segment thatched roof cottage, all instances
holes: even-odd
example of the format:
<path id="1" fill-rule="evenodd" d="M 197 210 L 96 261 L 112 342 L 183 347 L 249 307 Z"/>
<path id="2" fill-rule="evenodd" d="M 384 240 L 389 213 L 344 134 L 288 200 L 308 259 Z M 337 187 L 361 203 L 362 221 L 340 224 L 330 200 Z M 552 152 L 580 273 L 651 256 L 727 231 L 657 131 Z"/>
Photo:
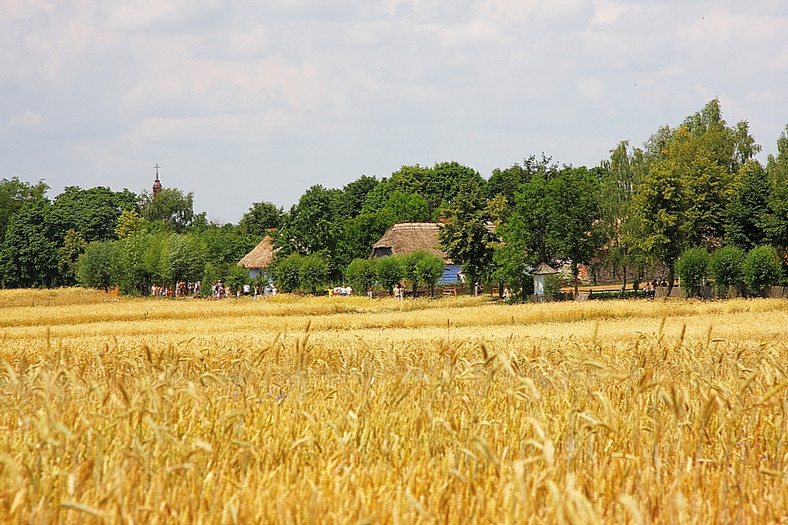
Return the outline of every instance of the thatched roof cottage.
<path id="1" fill-rule="evenodd" d="M 397 223 L 390 227 L 379 241 L 374 244 L 370 256 L 372 258 L 379 258 L 391 255 L 406 255 L 418 250 L 422 250 L 436 255 L 444 259 L 444 272 L 439 282 L 445 284 L 457 282 L 461 268 L 452 261 L 439 247 L 438 231 L 441 226 L 439 223 Z"/>
<path id="2" fill-rule="evenodd" d="M 273 238 L 268 234 L 256 247 L 239 261 L 238 265 L 248 270 L 250 278 L 254 279 L 261 275 L 272 264 L 276 250 L 272 244 Z"/>
<path id="3" fill-rule="evenodd" d="M 428 223 L 397 223 L 390 227 L 379 241 L 373 245 L 371 257 L 378 258 L 390 255 L 406 255 L 418 250 L 423 250 L 441 257 L 448 265 L 453 263 L 439 247 L 438 231 L 441 226 L 437 223 Z"/>

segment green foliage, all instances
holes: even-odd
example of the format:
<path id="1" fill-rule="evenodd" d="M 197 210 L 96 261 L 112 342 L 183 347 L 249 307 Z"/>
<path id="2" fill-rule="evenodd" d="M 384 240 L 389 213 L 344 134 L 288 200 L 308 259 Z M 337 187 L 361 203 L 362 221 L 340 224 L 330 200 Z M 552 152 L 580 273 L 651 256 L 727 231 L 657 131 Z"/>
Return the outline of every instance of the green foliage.
<path id="1" fill-rule="evenodd" d="M 544 292 L 546 296 L 557 297 L 560 291 L 562 279 L 562 276 L 559 274 L 549 274 L 544 277 Z"/>
<path id="2" fill-rule="evenodd" d="M 58 267 L 58 245 L 55 241 L 56 230 L 51 219 L 51 204 L 45 199 L 27 202 L 10 219 L 0 251 L 0 274 L 5 285 L 11 287 L 49 287 L 59 284 Z"/>
<path id="3" fill-rule="evenodd" d="M 111 240 L 117 238 L 116 231 L 120 215 L 125 211 L 136 211 L 138 196 L 129 190 L 114 193 L 109 187 L 96 187 L 88 189 L 82 189 L 76 186 L 65 187 L 65 191 L 55 198 L 52 207 L 52 221 L 56 224 L 58 229 L 64 235 L 67 230 L 73 230 L 77 232 L 88 242 L 99 240 Z"/>
<path id="4" fill-rule="evenodd" d="M 354 218 L 346 220 L 344 224 L 339 247 L 339 255 L 340 261 L 351 261 L 355 259 L 369 257 L 373 244 L 378 241 L 392 224 L 389 217 L 383 213 L 364 213 Z"/>
<path id="5" fill-rule="evenodd" d="M 77 261 L 88 245 L 82 234 L 72 229 L 66 232 L 63 244 L 58 250 L 58 270 L 63 284 L 72 285 L 76 282 L 76 269 Z"/>
<path id="6" fill-rule="evenodd" d="M 17 177 L 13 177 L 10 179 L 5 179 L 0 180 L 0 244 L 2 244 L 11 217 L 20 210 L 25 203 L 43 200 L 49 187 L 41 180 L 35 185 L 22 181 Z"/>
<path id="7" fill-rule="evenodd" d="M 768 209 L 764 214 L 763 223 L 769 242 L 784 251 L 788 249 L 788 125 L 777 141 L 778 152 L 777 156 L 770 155 L 768 158 L 767 169 L 770 193 L 768 200 Z"/>
<path id="8" fill-rule="evenodd" d="M 162 257 L 169 232 L 159 232 L 153 233 L 139 232 L 118 242 L 117 262 L 116 266 L 118 270 L 118 282 L 121 292 L 130 294 L 149 295 L 153 284 L 164 284 L 168 281 L 162 273 Z"/>
<path id="9" fill-rule="evenodd" d="M 417 270 L 417 266 L 421 260 L 429 254 L 423 250 L 417 250 L 401 257 L 401 263 L 403 268 L 404 276 L 411 283 L 414 297 L 416 296 L 417 291 L 420 280 Z"/>
<path id="10" fill-rule="evenodd" d="M 123 210 L 118 217 L 115 229 L 115 235 L 117 239 L 122 239 L 132 235 L 143 227 L 145 221 L 139 213 L 135 210 Z"/>
<path id="11" fill-rule="evenodd" d="M 725 210 L 724 225 L 724 234 L 726 244 L 738 246 L 743 250 L 748 251 L 766 241 L 767 233 L 765 229 L 765 222 L 769 212 L 769 203 L 771 188 L 765 171 L 758 161 L 750 161 L 739 171 L 739 182 L 733 197 Z"/>
<path id="12" fill-rule="evenodd" d="M 284 292 L 292 292 L 298 289 L 301 283 L 301 277 L 300 270 L 304 260 L 304 256 L 296 253 L 287 256 L 277 261 L 272 270 L 276 284 Z"/>
<path id="13" fill-rule="evenodd" d="M 81 286 L 107 290 L 112 287 L 117 283 L 117 270 L 115 266 L 118 259 L 117 248 L 116 244 L 111 241 L 96 241 L 88 245 L 85 249 L 84 253 L 80 256 L 76 266 L 76 275 L 77 281 Z"/>
<path id="14" fill-rule="evenodd" d="M 359 293 L 365 291 L 374 286 L 377 280 L 376 265 L 376 260 L 358 258 L 352 261 L 346 270 L 346 277 L 354 289 Z"/>
<path id="15" fill-rule="evenodd" d="M 678 259 L 676 265 L 676 270 L 681 279 L 681 284 L 686 297 L 699 297 L 702 284 L 708 273 L 710 257 L 705 248 L 700 247 L 696 247 L 685 250 Z"/>
<path id="16" fill-rule="evenodd" d="M 396 191 L 391 194 L 382 211 L 391 224 L 402 222 L 425 222 L 430 220 L 430 212 L 428 204 L 425 198 L 418 193 L 408 194 Z"/>
<path id="17" fill-rule="evenodd" d="M 454 262 L 462 265 L 463 270 L 469 277 L 469 283 L 478 281 L 492 261 L 493 254 L 498 242 L 497 237 L 486 227 L 489 219 L 480 186 L 468 182 L 460 191 L 446 212 L 446 220 L 439 232 L 439 238 L 442 249 Z"/>
<path id="18" fill-rule="evenodd" d="M 418 281 L 425 285 L 429 288 L 430 295 L 434 296 L 435 285 L 442 276 L 444 271 L 444 261 L 440 256 L 426 252 L 424 256 L 419 258 L 415 267 L 415 275 Z"/>
<path id="19" fill-rule="evenodd" d="M 184 232 L 193 226 L 200 226 L 206 223 L 204 214 L 195 214 L 193 208 L 193 191 L 186 194 L 176 188 L 162 188 L 155 196 L 145 193 L 142 197 L 142 216 L 149 222 L 162 222 L 169 229 L 178 233 Z"/>
<path id="20" fill-rule="evenodd" d="M 741 289 L 744 283 L 742 266 L 745 256 L 745 252 L 737 246 L 727 246 L 719 249 L 712 253 L 709 263 L 709 271 L 711 276 L 714 280 L 715 289 L 718 297 L 724 297 L 731 286 Z"/>
<path id="21" fill-rule="evenodd" d="M 231 224 L 219 225 L 212 224 L 197 230 L 193 233 L 204 246 L 204 252 L 208 262 L 215 264 L 225 263 L 235 264 L 254 248 L 261 239 L 254 236 L 245 234 L 240 226 L 235 226 Z"/>
<path id="22" fill-rule="evenodd" d="M 377 259 L 376 266 L 376 270 L 378 281 L 384 288 L 388 290 L 389 294 L 393 294 L 393 287 L 397 284 L 401 282 L 405 274 L 403 266 L 399 257 L 392 256 L 388 256 Z"/>
<path id="23" fill-rule="evenodd" d="M 532 266 L 526 262 L 526 258 L 521 247 L 516 244 L 504 243 L 494 252 L 492 268 L 491 280 L 507 284 L 516 292 L 523 289 L 523 293 L 516 295 L 516 299 L 523 300 L 526 295 L 530 295 L 533 291 L 533 278 L 530 274 Z"/>
<path id="24" fill-rule="evenodd" d="M 238 228 L 241 234 L 250 236 L 255 238 L 259 241 L 265 237 L 270 229 L 277 229 L 281 227 L 284 213 L 282 209 L 269 202 L 255 202 L 239 221 Z"/>
<path id="25" fill-rule="evenodd" d="M 782 262 L 776 250 L 770 246 L 759 246 L 749 252 L 742 263 L 743 279 L 749 290 L 755 295 L 764 297 L 770 286 L 777 285 L 782 278 L 783 273 Z"/>
<path id="26" fill-rule="evenodd" d="M 204 246 L 195 236 L 187 234 L 183 235 L 172 234 L 167 237 L 163 247 L 163 253 L 161 259 L 162 266 L 160 273 L 165 282 L 174 285 L 180 281 L 196 281 L 200 279 L 204 272 L 206 258 Z"/>
<path id="27" fill-rule="evenodd" d="M 326 260 L 322 254 L 318 253 L 308 255 L 303 257 L 299 271 L 299 278 L 301 287 L 312 292 L 311 293 L 316 295 L 318 288 L 323 286 L 328 282 L 329 272 L 329 266 Z"/>
<path id="28" fill-rule="evenodd" d="M 363 175 L 360 178 L 344 186 L 339 204 L 339 213 L 342 218 L 349 219 L 356 217 L 361 214 L 368 196 L 379 185 L 379 181 L 374 177 Z M 379 209 L 372 211 L 378 211 Z"/>
<path id="29" fill-rule="evenodd" d="M 274 245 L 280 249 L 283 256 L 295 253 L 306 255 L 323 251 L 332 277 L 337 278 L 342 268 L 341 246 L 340 235 L 342 231 L 342 223 L 337 210 L 337 205 L 341 197 L 341 190 L 328 190 L 319 185 L 315 185 L 305 192 L 285 217 L 281 228 L 274 236 Z"/>

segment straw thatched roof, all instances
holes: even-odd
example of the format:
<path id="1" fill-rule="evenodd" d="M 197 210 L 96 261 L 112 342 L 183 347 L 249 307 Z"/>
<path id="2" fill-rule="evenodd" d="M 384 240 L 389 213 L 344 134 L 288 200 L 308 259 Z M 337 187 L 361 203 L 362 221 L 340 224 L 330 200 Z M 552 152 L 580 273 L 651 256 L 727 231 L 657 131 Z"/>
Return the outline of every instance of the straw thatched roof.
<path id="1" fill-rule="evenodd" d="M 418 250 L 423 250 L 441 257 L 447 264 L 451 264 L 446 255 L 439 247 L 438 232 L 440 227 L 439 223 L 397 223 L 389 228 L 380 240 L 373 245 L 371 257 L 380 257 L 388 255 L 405 255 Z"/>
<path id="2" fill-rule="evenodd" d="M 239 261 L 238 265 L 247 269 L 267 269 L 273 261 L 274 255 L 277 250 L 273 247 L 271 235 L 267 235 L 256 247 Z"/>

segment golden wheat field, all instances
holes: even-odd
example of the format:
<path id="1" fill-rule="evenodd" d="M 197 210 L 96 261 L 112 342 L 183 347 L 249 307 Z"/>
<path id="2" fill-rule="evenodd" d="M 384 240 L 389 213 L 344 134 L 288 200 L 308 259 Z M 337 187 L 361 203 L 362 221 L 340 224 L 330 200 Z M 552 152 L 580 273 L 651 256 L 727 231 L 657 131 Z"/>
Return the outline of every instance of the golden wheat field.
<path id="1" fill-rule="evenodd" d="M 49 291 L 0 291 L 0 523 L 621 523 L 642 524 L 776 523 L 788 521 L 788 303 L 782 300 L 734 300 L 722 302 L 638 301 L 500 305 L 483 298 L 396 301 L 386 299 L 277 297 L 268 301 L 246 298 L 221 301 L 116 298 L 92 291 L 68 289 Z"/>

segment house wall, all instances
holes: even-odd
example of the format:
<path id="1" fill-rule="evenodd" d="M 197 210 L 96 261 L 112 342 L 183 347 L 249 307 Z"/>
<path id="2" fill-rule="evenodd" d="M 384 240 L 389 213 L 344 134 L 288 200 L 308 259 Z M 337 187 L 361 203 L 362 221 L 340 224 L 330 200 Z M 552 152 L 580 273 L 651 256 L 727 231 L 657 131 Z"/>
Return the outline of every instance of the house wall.
<path id="1" fill-rule="evenodd" d="M 443 285 L 452 284 L 458 284 L 458 274 L 461 270 L 460 265 L 445 265 L 443 274 L 437 283 Z"/>

